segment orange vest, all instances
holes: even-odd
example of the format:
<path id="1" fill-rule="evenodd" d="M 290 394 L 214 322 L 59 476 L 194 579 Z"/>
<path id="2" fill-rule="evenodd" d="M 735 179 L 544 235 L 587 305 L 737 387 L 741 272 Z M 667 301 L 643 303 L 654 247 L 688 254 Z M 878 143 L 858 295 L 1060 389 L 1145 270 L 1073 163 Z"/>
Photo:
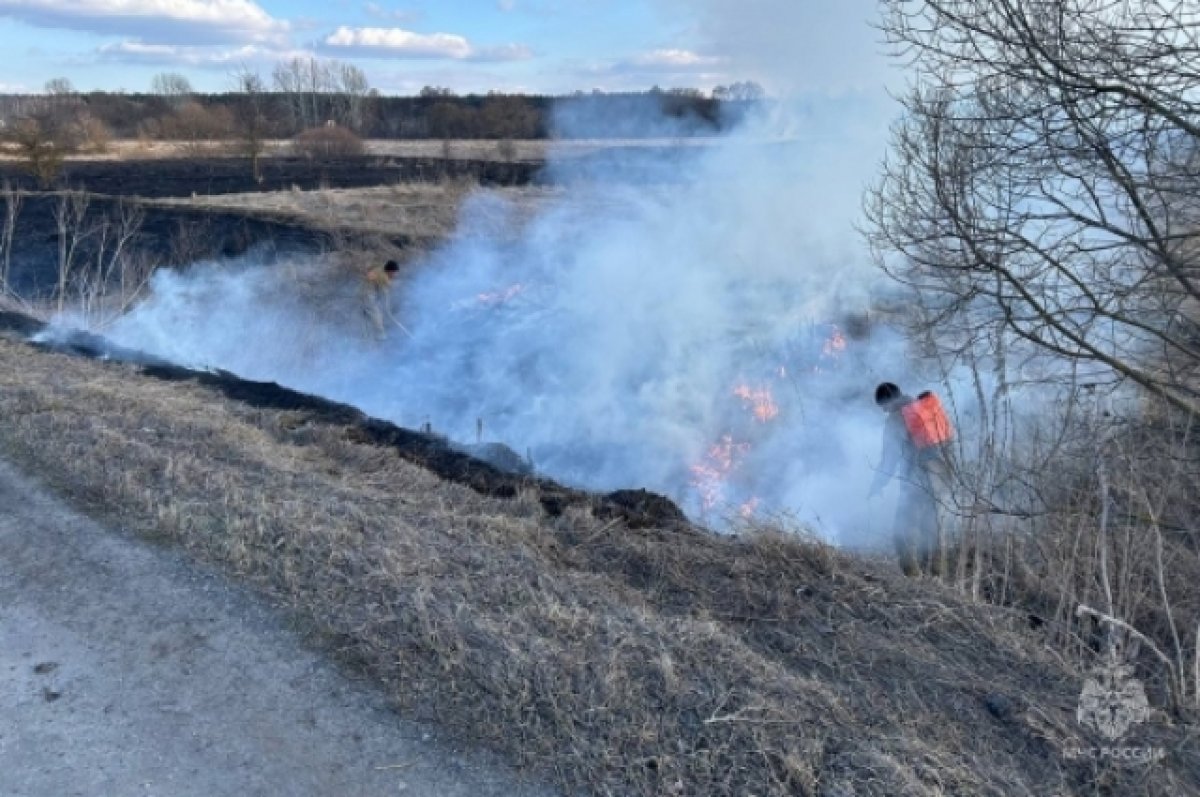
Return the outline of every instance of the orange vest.
<path id="1" fill-rule="evenodd" d="M 953 437 L 953 429 L 946 413 L 938 397 L 930 391 L 922 393 L 914 400 L 903 406 L 900 410 L 906 427 L 911 439 L 919 450 L 929 449 L 949 442 Z"/>

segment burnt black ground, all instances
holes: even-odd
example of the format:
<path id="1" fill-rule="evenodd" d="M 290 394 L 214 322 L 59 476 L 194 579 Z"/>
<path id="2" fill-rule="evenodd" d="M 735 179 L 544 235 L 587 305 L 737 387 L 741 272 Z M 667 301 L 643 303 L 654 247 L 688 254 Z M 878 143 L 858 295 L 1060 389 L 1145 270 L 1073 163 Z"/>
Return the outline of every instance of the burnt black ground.
<path id="1" fill-rule="evenodd" d="M 686 525 L 686 515 L 668 498 L 643 490 L 620 490 L 602 496 L 567 487 L 538 476 L 502 470 L 471 455 L 441 436 L 411 430 L 368 416 L 354 407 L 296 391 L 272 382 L 259 382 L 242 378 L 225 371 L 198 371 L 166 363 L 138 352 L 113 346 L 101 337 L 89 333 L 73 332 L 47 338 L 41 345 L 59 351 L 92 358 L 109 359 L 140 364 L 144 375 L 167 381 L 193 381 L 217 391 L 228 398 L 256 408 L 302 412 L 307 421 L 346 428 L 346 435 L 356 442 L 391 448 L 407 461 L 420 466 L 445 479 L 468 487 L 482 495 L 510 500 L 527 491 L 535 491 L 545 512 L 556 517 L 571 506 L 588 508 L 600 519 L 621 519 L 631 528 L 674 528 Z M 28 340 L 44 330 L 46 325 L 19 313 L 0 311 L 0 332 L 15 333 Z"/>
<path id="2" fill-rule="evenodd" d="M 261 180 L 255 180 L 248 160 L 239 158 L 174 158 L 135 160 L 68 161 L 54 187 L 113 196 L 133 196 L 149 198 L 287 190 L 296 187 L 306 191 L 324 188 L 356 188 L 415 181 L 470 177 L 485 185 L 524 185 L 536 180 L 542 165 L 536 162 L 508 162 L 458 159 L 404 158 L 365 156 L 352 158 L 315 161 L 303 158 L 281 157 L 264 158 L 261 162 Z M 0 184 L 7 182 L 26 191 L 43 189 L 14 162 L 0 162 Z"/>
<path id="3" fill-rule="evenodd" d="M 256 247 L 262 249 L 265 257 L 275 254 L 319 251 L 332 245 L 329 233 L 265 214 L 250 215 L 181 207 L 167 207 L 138 204 L 137 211 L 142 217 L 140 228 L 129 249 L 159 265 L 182 266 L 202 259 L 237 257 Z M 10 286 L 18 295 L 33 298 L 46 295 L 53 290 L 60 243 L 56 217 L 61 200 L 58 195 L 44 194 L 24 196 L 20 209 L 17 234 L 13 244 Z M 123 200 L 102 196 L 89 197 L 81 229 L 86 229 L 119 217 Z M 97 236 L 82 236 L 76 256 L 78 262 L 94 261 Z M 401 248 L 409 243 L 401 237 L 392 242 Z"/>

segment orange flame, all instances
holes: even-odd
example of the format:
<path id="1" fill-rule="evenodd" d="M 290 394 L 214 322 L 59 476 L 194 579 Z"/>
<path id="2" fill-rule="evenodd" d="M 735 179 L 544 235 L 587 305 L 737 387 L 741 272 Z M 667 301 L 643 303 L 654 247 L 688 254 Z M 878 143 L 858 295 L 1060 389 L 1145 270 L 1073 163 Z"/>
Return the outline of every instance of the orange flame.
<path id="1" fill-rule="evenodd" d="M 486 305 L 497 305 L 504 304 L 522 293 L 526 290 L 526 286 L 520 283 L 518 283 L 500 291 L 480 293 L 475 297 L 478 303 Z"/>
<path id="2" fill-rule="evenodd" d="M 776 418 L 779 414 L 779 408 L 769 388 L 754 389 L 747 385 L 738 385 L 732 393 L 748 405 L 757 421 L 766 423 Z"/>
<path id="3" fill-rule="evenodd" d="M 828 358 L 838 358 L 848 345 L 845 337 L 840 328 L 834 327 L 830 337 L 824 342 L 822 350 L 822 356 Z"/>
<path id="4" fill-rule="evenodd" d="M 702 509 L 705 513 L 724 501 L 726 479 L 738 466 L 742 457 L 749 451 L 749 445 L 744 443 L 735 443 L 731 435 L 725 435 L 707 451 L 704 460 L 690 468 L 692 475 L 691 484 L 699 493 Z"/>
<path id="5" fill-rule="evenodd" d="M 761 503 L 761 499 L 757 497 L 752 497 L 751 499 L 742 505 L 739 509 L 739 513 L 743 519 L 750 519 L 756 514 Z"/>

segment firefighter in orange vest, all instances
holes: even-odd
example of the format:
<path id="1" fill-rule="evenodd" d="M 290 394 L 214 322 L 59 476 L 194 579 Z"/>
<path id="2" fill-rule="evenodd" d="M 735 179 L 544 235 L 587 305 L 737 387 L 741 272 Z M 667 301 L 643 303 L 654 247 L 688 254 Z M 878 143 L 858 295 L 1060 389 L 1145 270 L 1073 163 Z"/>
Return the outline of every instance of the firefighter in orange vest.
<path id="1" fill-rule="evenodd" d="M 942 559 L 938 506 L 940 494 L 945 490 L 948 474 L 948 444 L 952 436 L 952 430 L 943 408 L 936 395 L 930 392 L 923 393 L 914 400 L 893 383 L 883 383 L 876 388 L 875 403 L 888 415 L 884 429 L 881 459 L 869 496 L 876 497 L 895 477 L 901 485 L 893 532 L 895 546 L 902 569 L 910 576 L 923 572 L 940 576 Z"/>

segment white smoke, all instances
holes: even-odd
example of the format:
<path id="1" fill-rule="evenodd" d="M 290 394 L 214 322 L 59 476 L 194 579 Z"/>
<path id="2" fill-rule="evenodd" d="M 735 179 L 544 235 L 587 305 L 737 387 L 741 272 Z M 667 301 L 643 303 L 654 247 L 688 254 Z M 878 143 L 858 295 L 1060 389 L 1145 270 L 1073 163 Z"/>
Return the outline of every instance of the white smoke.
<path id="1" fill-rule="evenodd" d="M 870 307 L 873 288 L 882 283 L 855 228 L 861 191 L 880 153 L 880 121 L 870 107 L 839 99 L 837 107 L 780 109 L 707 148 L 664 162 L 642 154 L 602 161 L 621 179 L 575 174 L 567 163 L 555 167 L 568 187 L 516 235 L 496 233 L 517 228 L 517 210 L 488 192 L 465 204 L 457 236 L 415 267 L 415 278 L 394 296 L 397 319 L 384 341 L 372 340 L 354 311 L 354 289 L 339 284 L 317 258 L 301 257 L 266 266 L 251 258 L 158 273 L 149 298 L 107 332 L 116 343 L 190 365 L 218 367 L 333 398 L 410 427 L 426 424 L 458 441 L 471 442 L 482 419 L 486 438 L 510 444 L 549 476 L 592 489 L 644 487 L 662 492 L 715 523 L 744 506 L 791 513 L 832 537 L 846 539 L 887 524 L 883 514 L 871 519 L 864 497 L 878 453 L 880 418 L 870 399 L 876 381 L 908 377 L 902 342 L 879 326 L 838 350 L 836 325 Z M 755 418 L 754 391 L 768 391 L 778 413 L 764 420 Z"/>
<path id="2" fill-rule="evenodd" d="M 669 157 L 634 151 L 605 157 L 583 169 L 566 160 L 551 167 L 565 189 L 529 222 L 492 192 L 467 202 L 455 237 L 416 266 L 415 277 L 393 296 L 397 321 L 383 341 L 372 340 L 353 307 L 356 299 L 315 256 L 266 265 L 251 257 L 157 274 L 149 298 L 107 332 L 117 343 L 190 365 L 218 367 L 354 404 L 370 413 L 413 428 L 427 423 L 457 441 L 473 442 L 481 420 L 486 440 L 503 442 L 529 456 L 542 474 L 593 490 L 646 487 L 676 499 L 690 514 L 718 525 L 741 510 L 790 514 L 834 540 L 858 543 L 890 526 L 889 507 L 865 501 L 879 447 L 882 419 L 872 403 L 873 386 L 883 379 L 916 385 L 902 339 L 878 324 L 855 336 L 843 321 L 866 311 L 887 282 L 872 266 L 856 225 L 863 190 L 882 159 L 891 106 L 842 88 L 837 95 L 793 97 L 708 147 Z M 755 46 L 751 29 L 741 24 L 735 47 L 763 52 L 762 70 L 781 70 L 785 48 Z M 727 3 L 705 2 L 708 23 L 721 18 Z M 587 126 L 586 113 L 562 123 Z"/>

